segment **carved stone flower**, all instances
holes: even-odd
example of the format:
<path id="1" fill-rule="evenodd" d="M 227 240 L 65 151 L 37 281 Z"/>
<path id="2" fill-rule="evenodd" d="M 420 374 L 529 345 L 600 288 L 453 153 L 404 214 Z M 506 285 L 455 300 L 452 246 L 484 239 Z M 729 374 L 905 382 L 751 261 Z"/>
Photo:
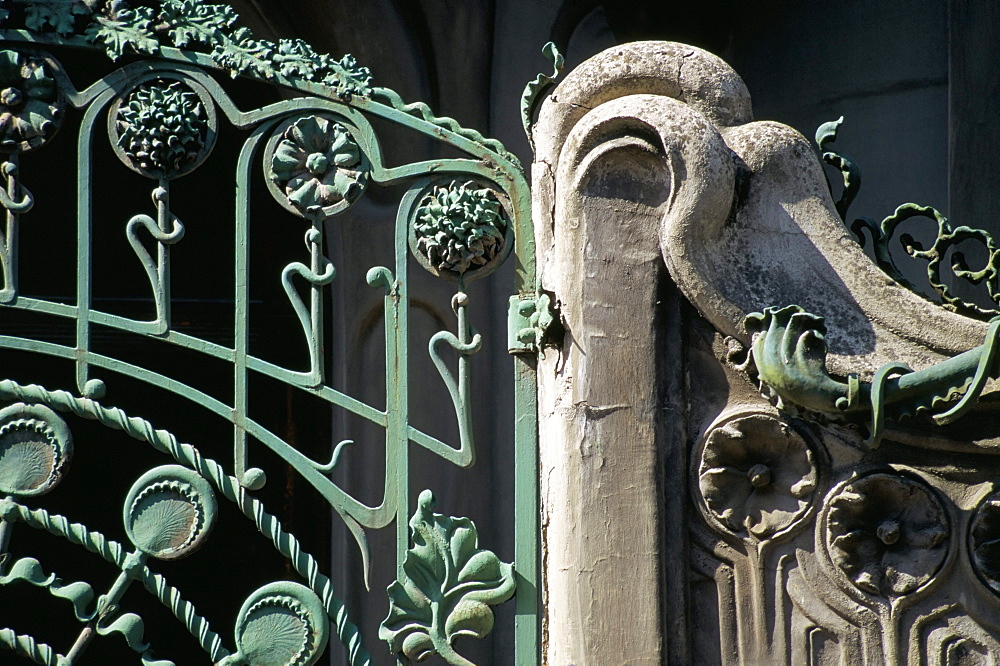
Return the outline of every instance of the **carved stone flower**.
<path id="1" fill-rule="evenodd" d="M 833 562 L 859 588 L 872 594 L 887 596 L 900 596 L 918 588 L 933 577 L 943 562 L 947 549 L 948 524 L 943 508 L 926 485 L 914 479 L 887 473 L 877 473 L 861 477 L 846 484 L 829 501 L 827 524 L 828 549 Z"/>
<path id="2" fill-rule="evenodd" d="M 11 50 L 1 50 L 0 55 L 0 150 L 7 152 L 18 150 L 26 151 L 41 146 L 54 134 L 61 119 L 61 106 L 55 82 L 48 74 L 43 61 Z"/>
<path id="3" fill-rule="evenodd" d="M 984 501 L 976 512 L 970 527 L 970 553 L 974 567 L 992 589 L 1000 594 L 1000 493 L 995 492 Z"/>
<path id="4" fill-rule="evenodd" d="M 500 204 L 493 192 L 485 188 L 477 188 L 474 182 L 460 184 L 454 182 L 445 187 L 436 187 L 420 202 L 414 222 L 414 230 L 417 251 L 423 254 L 432 266 L 439 270 L 461 274 L 470 269 L 485 265 L 497 256 L 503 248 L 505 223 L 502 216 Z"/>
<path id="5" fill-rule="evenodd" d="M 166 83 L 162 81 L 153 81 L 134 90 L 118 108 L 116 122 L 118 134 L 116 144 L 127 164 L 146 175 L 171 177 L 190 170 L 198 164 L 206 146 L 209 122 L 198 95 L 180 82 Z"/>
<path id="6" fill-rule="evenodd" d="M 359 197 L 367 180 L 367 172 L 363 167 L 361 150 L 344 125 L 322 116 L 311 116 L 300 119 L 287 128 L 270 161 L 270 177 L 296 209 L 302 212 L 311 212 L 339 205 L 347 206 Z"/>
<path id="7" fill-rule="evenodd" d="M 796 430 L 776 418 L 761 413 L 735 418 L 709 432 L 704 446 L 699 472 L 699 488 L 708 510 L 719 522 L 736 533 L 745 531 L 755 538 L 763 539 L 792 525 L 808 508 L 817 484 L 817 473 L 813 450 Z"/>

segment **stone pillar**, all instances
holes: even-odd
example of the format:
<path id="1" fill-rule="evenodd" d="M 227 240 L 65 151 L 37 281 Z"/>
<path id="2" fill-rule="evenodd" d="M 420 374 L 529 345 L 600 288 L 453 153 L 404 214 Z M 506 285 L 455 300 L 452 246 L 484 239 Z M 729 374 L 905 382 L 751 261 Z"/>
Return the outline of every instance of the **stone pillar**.
<path id="1" fill-rule="evenodd" d="M 972 429 L 934 431 L 925 420 L 914 426 L 889 422 L 881 450 L 866 444 L 871 424 L 856 396 L 870 389 L 877 367 L 905 363 L 918 372 L 983 343 L 986 325 L 924 300 L 877 267 L 850 236 L 837 212 L 814 147 L 797 131 L 774 122 L 752 122 L 748 92 L 739 78 L 720 58 L 676 43 L 639 42 L 604 51 L 569 74 L 544 100 L 533 133 L 537 155 L 532 169 L 535 225 L 542 288 L 554 294 L 567 333 L 560 348 L 545 355 L 538 367 L 545 660 L 550 666 L 625 664 L 916 663 L 953 639 L 989 654 L 999 644 L 982 609 L 997 608 L 983 585 L 966 607 L 944 592 L 935 597 L 927 580 L 953 591 L 970 587 L 963 554 L 898 586 L 896 556 L 895 514 L 906 506 L 876 499 L 870 512 L 881 513 L 875 534 L 894 554 L 871 562 L 868 549 L 854 554 L 841 538 L 855 492 L 895 498 L 911 493 L 929 507 L 926 522 L 935 529 L 963 519 L 988 492 L 985 478 L 999 470 L 967 468 L 945 484 L 933 476 L 946 468 L 934 456 L 951 449 L 970 452 L 998 444 L 985 419 L 972 420 Z M 815 418 L 777 390 L 764 399 L 754 365 L 741 364 L 753 342 L 747 315 L 790 304 L 826 318 L 803 316 L 783 334 L 789 364 L 810 381 L 827 373 L 852 388 L 858 416 L 837 424 L 838 414 Z M 939 394 L 909 395 L 913 403 L 889 412 L 890 421 L 956 400 L 972 376 Z M 938 533 L 929 537 L 935 558 L 969 539 Z M 906 617 L 891 609 L 909 604 L 921 609 Z M 868 530 L 866 507 L 856 529 Z M 940 372 L 953 372 L 961 363 L 949 361 Z M 944 621 L 933 614 L 951 602 Z M 798 475 L 786 490 L 784 476 Z"/>
<path id="2" fill-rule="evenodd" d="M 539 385 L 547 658 L 549 664 L 661 664 L 665 658 L 664 604 L 684 604 L 683 599 L 666 599 L 664 525 L 662 513 L 664 436 L 662 413 L 667 382 L 675 368 L 663 367 L 664 326 L 661 303 L 666 272 L 659 248 L 659 222 L 669 208 L 688 207 L 687 214 L 725 216 L 733 196 L 732 164 L 712 127 L 675 98 L 711 99 L 710 111 L 725 121 L 748 118 L 749 101 L 740 81 L 717 59 L 699 50 L 675 44 L 636 43 L 606 52 L 573 71 L 544 104 L 534 131 L 537 147 L 534 175 L 535 217 L 543 286 L 557 295 L 567 333 L 560 354 L 548 354 L 539 367 Z M 676 157 L 716 169 L 704 184 L 717 189 L 712 196 L 695 198 L 678 185 L 656 126 L 670 127 L 676 113 L 692 123 L 670 147 Z M 701 132 L 714 133 L 715 143 L 702 141 Z"/>

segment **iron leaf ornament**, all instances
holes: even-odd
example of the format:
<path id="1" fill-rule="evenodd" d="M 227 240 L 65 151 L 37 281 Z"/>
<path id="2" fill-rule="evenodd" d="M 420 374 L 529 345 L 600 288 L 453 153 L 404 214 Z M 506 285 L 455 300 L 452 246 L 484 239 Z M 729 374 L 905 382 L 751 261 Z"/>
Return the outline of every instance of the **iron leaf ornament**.
<path id="1" fill-rule="evenodd" d="M 453 643 L 459 636 L 484 637 L 493 629 L 494 615 L 490 606 L 502 603 L 514 596 L 515 584 L 513 565 L 501 562 L 493 552 L 479 548 L 476 526 L 467 518 L 448 517 L 431 511 L 436 501 L 430 490 L 425 490 L 419 495 L 417 511 L 409 522 L 414 546 L 407 551 L 403 566 L 403 578 L 389 585 L 390 612 L 379 628 L 379 637 L 388 642 L 392 653 L 402 652 L 409 659 L 420 661 L 436 653 L 450 664 L 467 665 L 472 664 L 454 650 Z"/>
<path id="2" fill-rule="evenodd" d="M 449 185 L 436 187 L 424 197 L 416 213 L 414 229 L 416 251 L 426 257 L 428 264 L 439 272 L 450 272 L 460 275 L 488 264 L 501 255 L 504 246 L 506 225 L 501 205 L 491 190 L 479 187 L 472 181 L 461 184 L 454 180 Z"/>
<path id="3" fill-rule="evenodd" d="M 48 67 L 42 59 L 33 57 L 11 50 L 1 50 L 0 55 L 0 152 L 28 151 L 40 147 L 52 137 L 60 124 L 64 105 Z"/>

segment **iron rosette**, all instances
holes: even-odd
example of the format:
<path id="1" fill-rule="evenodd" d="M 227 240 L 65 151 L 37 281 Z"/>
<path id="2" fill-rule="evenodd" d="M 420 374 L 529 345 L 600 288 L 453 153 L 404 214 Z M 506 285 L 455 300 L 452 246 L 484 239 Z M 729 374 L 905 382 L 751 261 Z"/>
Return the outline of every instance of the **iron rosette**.
<path id="1" fill-rule="evenodd" d="M 414 186 L 416 194 L 405 201 L 400 212 L 408 221 L 407 240 L 412 254 L 420 266 L 435 276 L 464 284 L 491 274 L 502 265 L 514 247 L 511 203 L 505 192 L 491 183 L 470 174 L 458 173 L 422 181 Z"/>
<path id="2" fill-rule="evenodd" d="M 125 166 L 145 177 L 157 180 L 172 180 L 192 172 L 204 163 L 214 147 L 218 130 L 216 106 L 211 94 L 204 86 L 182 72 L 155 70 L 139 77 L 133 85 L 115 99 L 108 112 L 108 135 L 115 153 Z"/>
<path id="3" fill-rule="evenodd" d="M 291 116 L 277 126 L 267 143 L 264 155 L 264 172 L 268 189 L 280 205 L 297 216 L 313 219 L 323 219 L 335 216 L 352 206 L 362 195 L 368 184 L 372 168 L 359 127 L 338 115 L 324 111 Z"/>

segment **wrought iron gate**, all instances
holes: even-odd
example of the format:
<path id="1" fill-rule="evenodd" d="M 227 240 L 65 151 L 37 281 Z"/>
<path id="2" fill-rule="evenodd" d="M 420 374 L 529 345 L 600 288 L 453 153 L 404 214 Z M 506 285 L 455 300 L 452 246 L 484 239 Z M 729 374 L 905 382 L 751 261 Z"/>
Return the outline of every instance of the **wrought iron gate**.
<path id="1" fill-rule="evenodd" d="M 73 369 L 76 384 L 46 386 L 0 380 L 0 583 L 16 585 L 23 602 L 48 593 L 79 621 L 77 636 L 34 636 L 18 630 L 17 613 L 0 610 L 0 646 L 41 664 L 74 664 L 90 644 L 124 639 L 143 663 L 170 664 L 170 648 L 147 643 L 149 623 L 129 607 L 142 587 L 169 609 L 215 663 L 312 664 L 325 654 L 328 637 L 341 644 L 350 664 L 368 664 L 373 646 L 363 644 L 352 611 L 339 600 L 324 565 L 307 552 L 260 497 L 268 479 L 254 457 L 276 454 L 338 514 L 356 541 L 364 565 L 347 575 L 366 577 L 371 557 L 368 534 L 394 525 L 397 581 L 389 587 L 388 615 L 378 632 L 393 652 L 416 660 L 437 652 L 449 663 L 470 663 L 454 649 L 457 636 L 484 637 L 494 626 L 493 606 L 513 597 L 516 664 L 536 663 L 538 627 L 536 607 L 537 513 L 534 364 L 546 307 L 535 278 L 529 192 L 520 164 L 500 144 L 370 83 L 370 73 L 351 59 L 318 54 L 300 39 L 270 43 L 239 27 L 232 8 L 189 0 L 164 0 L 155 7 L 71 0 L 7 2 L 0 7 L 0 124 L 5 222 L 0 233 L 0 359 L 16 353 L 52 358 Z M 411 443 L 458 467 L 473 465 L 471 365 L 483 342 L 471 324 L 475 310 L 465 286 L 497 269 L 513 253 L 515 281 L 509 345 L 515 367 L 515 566 L 501 562 L 469 520 L 435 513 L 432 488 L 416 496 L 409 479 Z M 385 407 L 372 406 L 331 385 L 323 324 L 336 269 L 326 255 L 330 225 L 374 186 L 401 192 L 390 263 L 369 269 L 366 283 L 384 291 Z M 231 245 L 213 249 L 233 271 L 226 305 L 233 315 L 226 335 L 209 335 L 177 322 L 170 256 L 184 246 L 187 228 L 221 221 L 178 219 L 171 201 L 175 180 L 199 170 L 223 134 L 237 149 Z M 327 460 L 316 460 L 251 409 L 251 384 L 259 380 L 305 395 L 385 430 L 385 474 L 378 504 L 362 502 L 330 478 L 340 458 L 365 454 L 345 439 Z M 244 599 L 233 598 L 231 618 L 204 618 L 159 566 L 185 557 L 207 542 L 221 508 L 228 500 L 287 561 L 287 569 Z M 73 433 L 85 419 L 149 444 L 166 462 L 147 470 L 121 499 L 127 543 L 111 540 L 116 524 L 83 525 L 38 503 L 72 473 Z M 455 332 L 441 330 L 426 346 L 451 399 L 459 434 L 457 447 L 415 427 L 410 417 L 410 272 L 413 263 L 454 284 Z M 93 168 L 106 141 L 124 166 L 147 179 L 153 206 L 128 220 L 123 231 L 148 281 L 152 317 L 120 313 L 94 296 L 95 251 L 121 235 L 120 221 L 99 219 L 94 210 L 110 196 L 128 200 Z M 281 206 L 287 219 L 269 219 L 270 234 L 304 234 L 307 253 L 267 280 L 281 284 L 301 329 L 283 331 L 292 348 L 306 341 L 297 363 L 276 362 L 257 350 L 252 324 L 251 255 L 260 238 L 253 199 L 263 186 Z M 208 458 L 202 442 L 182 443 L 170 432 L 189 418 L 184 411 L 164 409 L 150 421 L 112 406 L 116 392 L 136 382 L 183 399 L 229 425 L 233 443 L 232 461 Z M 23 225 L 43 225 L 65 247 L 76 216 L 73 262 L 52 262 L 45 270 L 65 273 L 76 289 L 72 299 L 26 294 L 18 282 L 24 265 L 51 261 L 39 243 L 28 252 L 19 239 Z M 108 561 L 118 577 L 105 591 L 95 580 L 69 582 L 55 576 L 44 554 L 17 549 L 18 536 L 29 527 L 63 538 L 58 548 L 77 549 L 88 562 Z M 225 395 L 182 378 L 148 356 L 120 354 L 114 340 L 146 339 L 148 349 L 182 350 L 194 363 L 221 364 L 231 381 Z M 375 128 L 387 122 L 446 145 L 458 156 L 391 165 Z M 46 192 L 47 165 L 70 160 L 75 142 L 75 186 L 61 186 L 66 199 L 50 205 L 31 192 Z M 85 81 L 70 65 L 80 52 L 107 51 L 109 72 Z M 223 83 L 231 77 L 273 90 L 275 102 L 248 105 L 250 83 Z M 222 638 L 209 624 L 235 618 L 233 639 Z M 46 322 L 41 329 L 11 326 L 23 320 Z M 48 325 L 62 333 L 33 335 Z"/>

